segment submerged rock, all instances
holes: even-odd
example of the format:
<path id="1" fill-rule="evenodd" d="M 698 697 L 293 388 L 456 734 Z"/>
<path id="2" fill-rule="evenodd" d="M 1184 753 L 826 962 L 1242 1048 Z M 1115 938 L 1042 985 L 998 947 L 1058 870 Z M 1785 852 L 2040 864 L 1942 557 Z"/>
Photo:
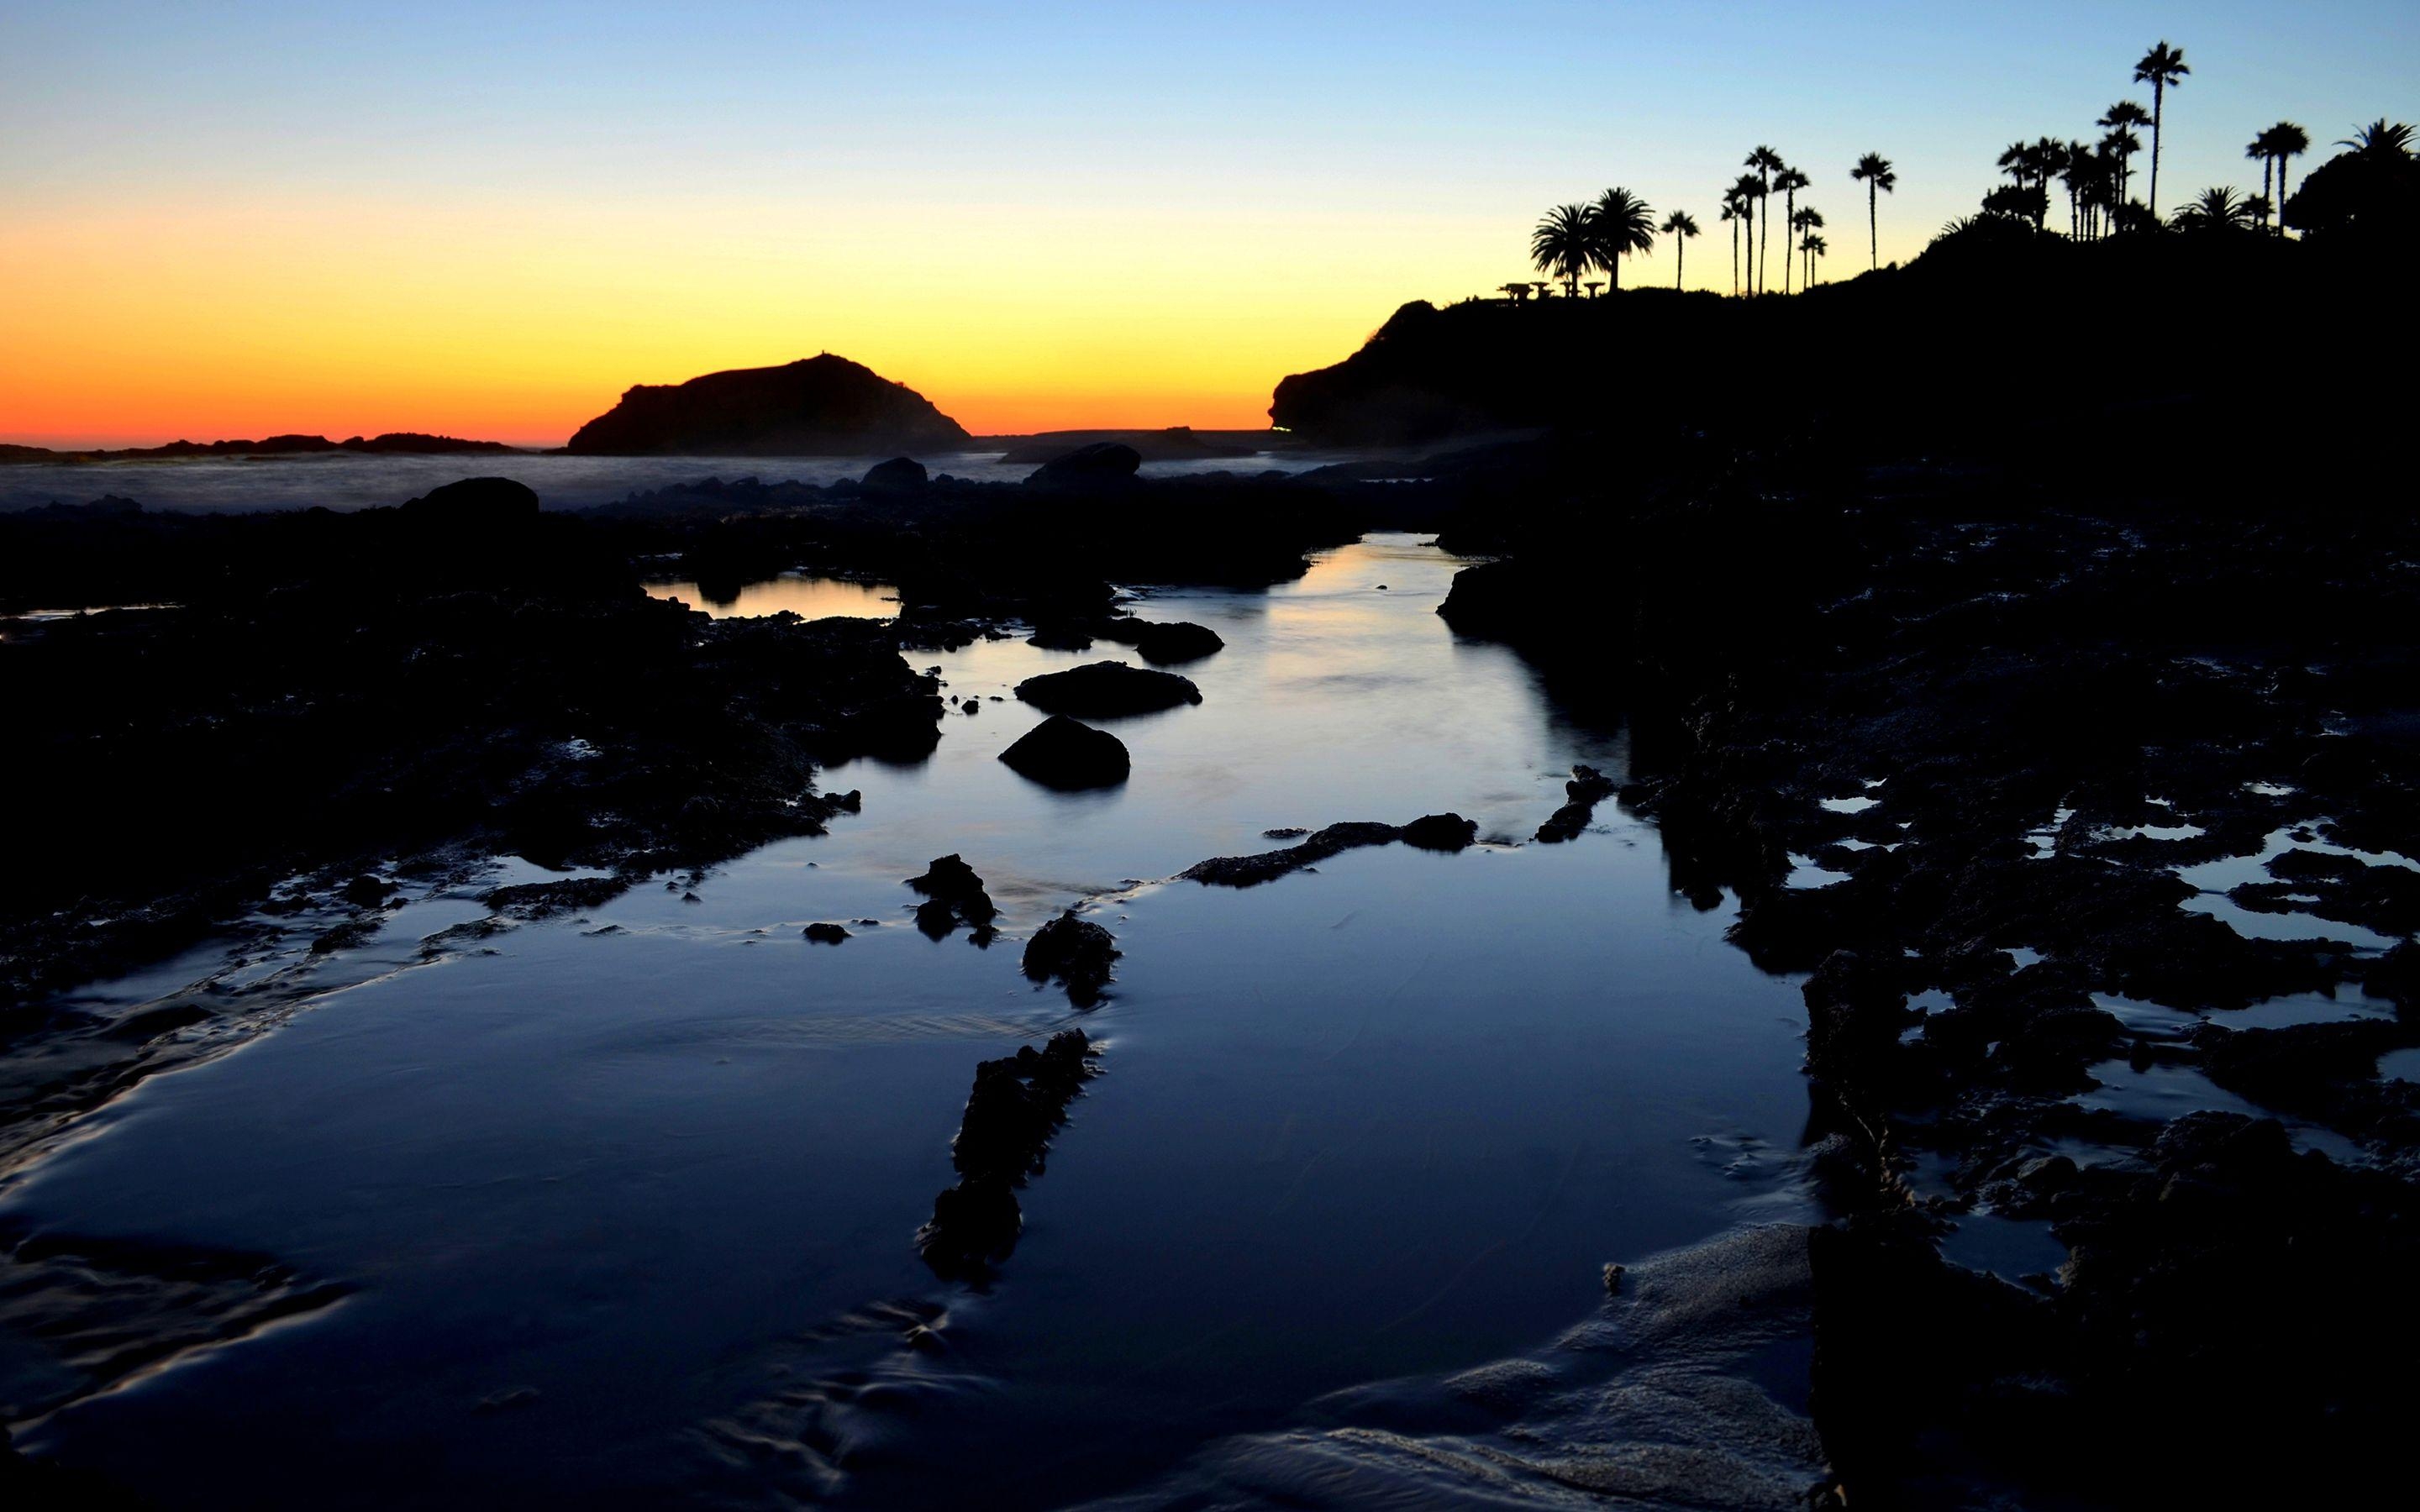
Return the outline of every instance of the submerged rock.
<path id="1" fill-rule="evenodd" d="M 1350 849 L 1389 843 L 1404 839 L 1407 827 L 1373 822 L 1345 822 L 1325 827 L 1295 846 L 1252 856 L 1213 858 L 1200 862 L 1179 873 L 1179 877 L 1206 885 L 1244 887 L 1268 882 Z"/>
<path id="2" fill-rule="evenodd" d="M 840 925 L 829 922 L 814 922 L 803 927 L 802 935 L 810 943 L 836 945 L 850 937 L 850 932 Z"/>
<path id="3" fill-rule="evenodd" d="M 1121 953 L 1115 947 L 1113 935 L 1102 926 L 1078 918 L 1071 909 L 1046 924 L 1028 944 L 1021 965 L 1025 975 L 1038 983 L 1056 976 L 1065 987 L 1071 1002 L 1079 1009 L 1094 1006 L 1111 979 L 1112 964 Z"/>
<path id="4" fill-rule="evenodd" d="M 1116 736 L 1062 715 L 1052 715 L 1002 751 L 998 759 L 1028 779 L 1056 788 L 1074 790 L 1114 785 L 1127 779 L 1131 764 L 1127 749 Z"/>
<path id="5" fill-rule="evenodd" d="M 1105 717 L 1153 712 L 1202 701 L 1198 687 L 1188 679 L 1172 673 L 1133 667 L 1124 662 L 1111 660 L 1025 679 L 1015 689 L 1018 698 L 1046 712 L 1093 717 Z"/>

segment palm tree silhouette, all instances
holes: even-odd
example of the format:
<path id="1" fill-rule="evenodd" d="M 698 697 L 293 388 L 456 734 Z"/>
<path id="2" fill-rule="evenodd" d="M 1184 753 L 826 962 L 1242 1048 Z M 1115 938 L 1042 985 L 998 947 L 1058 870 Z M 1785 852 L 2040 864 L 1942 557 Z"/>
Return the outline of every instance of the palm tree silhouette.
<path id="1" fill-rule="evenodd" d="M 2255 136 L 2245 147 L 2244 154 L 2247 160 L 2259 162 L 2263 169 L 2262 190 L 2258 199 L 2263 210 L 2262 228 L 2266 230 L 2266 209 L 2272 186 L 2275 159 L 2270 133 L 2264 131 Z"/>
<path id="2" fill-rule="evenodd" d="M 1726 203 L 1734 208 L 1736 220 L 1745 223 L 1750 255 L 1754 251 L 1755 209 L 1760 190 L 1759 179 L 1754 174 L 1745 174 L 1736 179 L 1726 196 Z M 1741 279 L 1735 245 L 1734 286 L 1736 295 L 1741 292 Z M 1740 225 L 1734 224 L 1735 243 L 1740 234 Z"/>
<path id="3" fill-rule="evenodd" d="M 1802 170 L 1785 166 L 1776 176 L 1773 181 L 1774 188 L 1785 193 L 1785 227 L 1794 224 L 1795 213 L 1794 195 L 1797 189 L 1809 187 L 1811 181 Z M 1791 260 L 1785 244 L 1785 294 L 1789 293 L 1791 278 Z"/>
<path id="4" fill-rule="evenodd" d="M 1806 257 L 1806 279 L 1803 287 L 1812 287 L 1815 259 L 1829 250 L 1825 239 L 1810 230 L 1804 235 L 1800 242 L 1800 248 Z"/>
<path id="5" fill-rule="evenodd" d="M 1869 270 L 1878 267 L 1878 193 L 1893 192 L 1897 183 L 1893 164 L 1880 154 L 1869 152 L 1863 155 L 1849 174 L 1854 180 L 1865 181 L 1869 190 Z"/>
<path id="6" fill-rule="evenodd" d="M 1764 230 L 1757 239 L 1756 273 L 1751 282 L 1751 293 L 1762 293 L 1765 285 L 1766 249 L 1769 239 L 1769 200 L 1774 174 L 1786 171 L 1787 165 L 1770 147 L 1761 145 L 1753 150 L 1744 164 L 1757 174 L 1759 185 L 1755 198 L 1762 208 L 1761 223 Z"/>
<path id="7" fill-rule="evenodd" d="M 1655 232 L 1651 207 L 1625 189 L 1617 187 L 1606 190 L 1588 210 L 1593 265 L 1606 271 L 1611 282 L 1610 292 L 1619 288 L 1619 260 L 1634 252 L 1652 253 Z"/>
<path id="8" fill-rule="evenodd" d="M 1800 235 L 1799 246 L 1801 251 L 1805 250 L 1807 239 L 1825 224 L 1819 210 L 1810 206 L 1792 211 L 1790 223 L 1792 230 Z M 1807 285 L 1802 282 L 1802 289 Z"/>
<path id="9" fill-rule="evenodd" d="M 2268 143 L 2276 165 L 2276 233 L 2281 239 L 2286 233 L 2285 207 L 2289 196 L 2288 178 L 2291 158 L 2306 153 L 2311 144 L 2307 131 L 2301 126 L 2290 121 L 2281 121 L 2261 135 Z"/>
<path id="10" fill-rule="evenodd" d="M 1531 253 L 1533 264 L 1542 271 L 1564 282 L 1569 292 L 1575 298 L 1578 281 L 1595 265 L 1595 239 L 1590 225 L 1591 207 L 1576 204 L 1569 204 L 1552 208 L 1532 232 Z"/>
<path id="11" fill-rule="evenodd" d="M 1658 229 L 1663 233 L 1671 235 L 1675 238 L 1676 260 L 1675 291 L 1681 290 L 1682 283 L 1682 272 L 1685 253 L 1685 240 L 1700 234 L 1699 226 L 1686 211 L 1676 209 L 1669 213 Z"/>
<path id="12" fill-rule="evenodd" d="M 2153 218 L 2157 216 L 2158 181 L 2162 154 L 2162 134 L 2164 89 L 2173 85 L 2180 85 L 2190 72 L 2182 52 L 2163 39 L 2137 62 L 2133 75 L 2134 82 L 2150 84 L 2155 93 L 2152 116 L 2152 162 L 2149 207 Z"/>
<path id="13" fill-rule="evenodd" d="M 1717 220 L 1730 224 L 1731 258 L 1735 298 L 1739 293 L 1739 224 L 1744 214 L 1741 202 L 1733 193 L 1726 193 L 1722 199 Z"/>
<path id="14" fill-rule="evenodd" d="M 2152 124 L 2152 116 L 2134 100 L 2120 100 L 2112 105 L 2097 123 L 2109 132 L 2102 143 L 2118 161 L 2118 201 L 2122 205 L 2128 197 L 2131 187 L 2131 157 L 2140 150 L 2140 141 L 2133 129 Z"/>
<path id="15" fill-rule="evenodd" d="M 2241 196 L 2232 186 L 2209 188 L 2178 213 L 2176 223 L 2180 228 L 2199 232 L 2222 232 L 2252 228 L 2254 223 L 2252 204 Z"/>
<path id="16" fill-rule="evenodd" d="M 2352 149 L 2366 158 L 2386 161 L 2412 156 L 2414 128 L 2402 123 L 2389 123 L 2383 116 L 2369 125 L 2358 128 L 2350 138 L 2339 140 L 2334 145 Z"/>

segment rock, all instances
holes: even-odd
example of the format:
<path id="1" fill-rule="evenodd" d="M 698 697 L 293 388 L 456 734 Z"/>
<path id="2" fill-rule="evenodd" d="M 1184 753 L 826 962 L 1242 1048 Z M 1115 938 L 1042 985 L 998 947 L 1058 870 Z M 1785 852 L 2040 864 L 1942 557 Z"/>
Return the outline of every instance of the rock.
<path id="1" fill-rule="evenodd" d="M 1113 935 L 1102 926 L 1078 918 L 1071 909 L 1046 924 L 1029 942 L 1021 964 L 1026 977 L 1039 983 L 1055 976 L 1064 985 L 1072 1004 L 1080 1009 L 1094 1006 L 1111 979 L 1112 964 L 1121 952 L 1115 948 Z"/>
<path id="2" fill-rule="evenodd" d="M 957 450 L 970 440 L 964 429 L 913 391 L 845 358 L 827 354 L 780 366 L 718 372 L 673 385 L 638 385 L 627 391 L 613 409 L 582 426 L 566 448 L 572 455 L 830 455 L 885 450 Z"/>
<path id="3" fill-rule="evenodd" d="M 535 491 L 518 481 L 500 477 L 478 477 L 443 485 L 400 506 L 405 518 L 438 525 L 489 526 L 505 523 L 523 524 L 535 520 L 539 513 L 539 500 Z"/>
<path id="4" fill-rule="evenodd" d="M 340 890 L 338 896 L 354 906 L 364 908 L 375 908 L 384 903 L 396 891 L 393 886 L 368 873 L 363 873 L 352 878 Z"/>
<path id="5" fill-rule="evenodd" d="M 838 924 L 828 922 L 814 922 L 805 926 L 802 932 L 803 936 L 809 943 L 837 945 L 850 937 L 850 932 Z"/>
<path id="6" fill-rule="evenodd" d="M 1106 717 L 1146 713 L 1202 702 L 1199 689 L 1190 680 L 1172 673 L 1133 667 L 1122 661 L 1102 661 L 1063 671 L 1029 677 L 1015 687 L 1016 697 L 1046 712 L 1091 717 Z"/>
<path id="7" fill-rule="evenodd" d="M 1404 837 L 1404 826 L 1370 822 L 1346 822 L 1323 828 L 1295 846 L 1254 856 L 1213 858 L 1196 864 L 1178 874 L 1182 878 L 1214 886 L 1244 887 L 1269 882 L 1349 849 L 1390 843 Z"/>
<path id="8" fill-rule="evenodd" d="M 1182 663 L 1204 658 L 1223 649 L 1223 640 L 1215 632 L 1202 625 L 1187 622 L 1149 623 L 1141 627 L 1134 643 L 1138 653 L 1147 660 L 1156 664 Z"/>
<path id="9" fill-rule="evenodd" d="M 1576 838 L 1592 819 L 1595 806 L 1615 793 L 1617 785 L 1595 767 L 1575 764 L 1572 779 L 1566 782 L 1567 802 L 1538 827 L 1533 838 L 1540 842 L 1563 842 Z"/>
<path id="10" fill-rule="evenodd" d="M 907 885 L 927 896 L 927 902 L 918 906 L 915 915 L 918 927 L 937 941 L 950 933 L 960 920 L 972 928 L 977 945 L 987 944 L 994 933 L 992 922 L 998 913 L 980 878 L 959 856 L 954 854 L 934 859 L 926 872 L 908 880 Z"/>
<path id="11" fill-rule="evenodd" d="M 1042 649 L 1081 652 L 1092 649 L 1094 636 L 1080 624 L 1060 621 L 1040 623 L 1027 638 L 1028 643 Z"/>
<path id="12" fill-rule="evenodd" d="M 1010 1256 L 1021 1229 L 1021 1213 L 1013 1189 L 1041 1170 L 1048 1140 L 1064 1121 L 1066 1106 L 1094 1074 L 1097 1053 L 1083 1031 L 1070 1028 L 1052 1036 L 1042 1052 L 1023 1045 L 1016 1056 L 981 1062 L 951 1152 L 961 1180 L 936 1197 L 933 1217 L 915 1235 L 918 1250 L 937 1275 L 978 1277 Z"/>
<path id="13" fill-rule="evenodd" d="M 1082 445 L 1047 462 L 1025 480 L 1028 485 L 1046 488 L 1083 491 L 1121 487 L 1132 481 L 1142 460 L 1140 453 L 1133 447 L 1113 440 Z"/>
<path id="14" fill-rule="evenodd" d="M 512 886 L 492 889 L 478 900 L 495 913 L 523 919 L 537 919 L 599 906 L 628 889 L 629 880 L 620 877 L 587 877 Z"/>
<path id="15" fill-rule="evenodd" d="M 861 486 L 871 493 L 892 494 L 921 492 L 928 484 L 928 474 L 923 464 L 908 456 L 898 456 L 875 465 L 862 476 Z"/>
<path id="16" fill-rule="evenodd" d="M 1062 715 L 1052 715 L 1012 744 L 999 759 L 1021 775 L 1049 787 L 1072 790 L 1115 785 L 1127 779 L 1130 764 L 1127 749 L 1116 736 Z"/>
<path id="17" fill-rule="evenodd" d="M 1475 841 L 1476 823 L 1452 812 L 1424 816 L 1404 826 L 1400 838 L 1406 843 L 1422 849 L 1458 853 Z"/>
<path id="18" fill-rule="evenodd" d="M 1608 1262 L 1602 1266 L 1602 1280 L 1605 1291 L 1609 1295 L 1619 1295 L 1621 1282 L 1626 1273 L 1626 1268 L 1620 1264 Z"/>
<path id="19" fill-rule="evenodd" d="M 1301 826 L 1280 826 L 1263 830 L 1263 838 L 1274 840 L 1295 840 L 1308 836 L 1311 832 L 1308 828 Z"/>

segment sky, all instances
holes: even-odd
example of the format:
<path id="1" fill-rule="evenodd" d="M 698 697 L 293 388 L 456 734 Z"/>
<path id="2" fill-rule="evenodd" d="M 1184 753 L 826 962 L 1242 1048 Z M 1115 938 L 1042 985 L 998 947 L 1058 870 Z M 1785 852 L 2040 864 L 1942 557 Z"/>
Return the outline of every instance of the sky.
<path id="1" fill-rule="evenodd" d="M 8 0 L 0 7 L 0 440 L 54 446 L 407 429 L 554 445 L 629 386 L 836 351 L 915 388 L 978 434 L 1082 426 L 1261 426 L 1277 378 L 1342 359 L 1405 300 L 1453 301 L 1527 276 L 1527 234 L 1544 209 L 1620 185 L 1703 226 L 1682 269 L 1688 287 L 1730 287 L 1718 195 L 1761 142 L 1809 173 L 1838 278 L 1866 260 L 1865 196 L 1846 169 L 1869 149 L 1895 161 L 1900 189 L 1881 202 L 1880 259 L 1907 258 L 1993 184 L 2001 147 L 2043 135 L 2091 138 L 2149 44 L 2170 39 L 2195 70 L 2169 99 L 2163 203 L 2214 183 L 2258 188 L 2242 145 L 2281 117 L 2309 128 L 2315 166 L 2360 121 L 2420 118 L 2420 2 L 2284 4 L 134 4 Z M 1624 282 L 1673 282 L 1668 238 Z"/>

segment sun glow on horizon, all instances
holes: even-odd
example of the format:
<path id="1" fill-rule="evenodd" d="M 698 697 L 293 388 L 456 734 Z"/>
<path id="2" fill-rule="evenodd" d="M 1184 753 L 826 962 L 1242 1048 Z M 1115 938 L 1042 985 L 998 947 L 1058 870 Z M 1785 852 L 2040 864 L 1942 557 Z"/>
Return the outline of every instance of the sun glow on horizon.
<path id="1" fill-rule="evenodd" d="M 1073 3 L 1050 8 L 963 6 L 920 20 L 844 6 L 359 5 L 337 12 L 285 0 L 201 8 L 149 0 L 25 0 L 0 23 L 0 440 L 73 446 L 407 430 L 555 445 L 628 388 L 834 351 L 915 389 L 977 435 L 1094 426 L 1260 427 L 1279 378 L 1344 359 L 1404 301 L 1448 302 L 1528 277 L 1527 237 L 1542 211 L 1619 184 L 1701 225 L 1684 259 L 1689 288 L 1730 290 L 1730 255 L 1717 200 L 1749 146 L 1767 141 L 1814 177 L 1836 283 L 1867 265 L 1866 197 L 1846 170 L 1866 150 L 1898 162 L 1900 190 L 1881 202 L 1880 260 L 1905 260 L 1996 180 L 1992 159 L 2009 140 L 2086 131 L 2151 36 L 2174 34 L 2196 70 L 2171 98 L 2164 184 L 2243 183 L 2242 138 L 2282 116 L 2313 128 L 2402 111 L 2420 66 L 2420 25 L 2389 0 L 2312 6 L 2283 32 L 2263 6 L 2221 0 L 2184 23 L 2146 3 L 1909 20 L 1885 0 L 1825 11 L 1753 4 L 1715 15 L 1652 6 L 1234 5 L 1211 12 Z M 1666 237 L 1623 270 L 1624 286 L 1672 283 L 1673 249 Z"/>

